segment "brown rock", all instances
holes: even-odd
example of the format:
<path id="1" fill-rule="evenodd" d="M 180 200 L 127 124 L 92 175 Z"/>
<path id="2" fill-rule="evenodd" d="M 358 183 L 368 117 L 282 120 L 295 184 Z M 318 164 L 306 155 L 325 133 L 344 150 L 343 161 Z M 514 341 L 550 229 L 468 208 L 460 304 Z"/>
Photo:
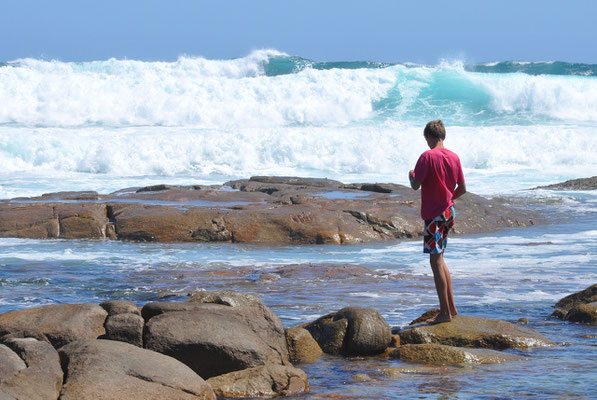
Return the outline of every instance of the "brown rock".
<path id="1" fill-rule="evenodd" d="M 503 321 L 479 317 L 462 316 L 458 315 L 449 322 L 432 325 L 414 325 L 398 331 L 402 344 L 415 344 L 434 343 L 462 347 L 493 348 L 493 349 L 520 348 L 524 349 L 532 347 L 553 346 L 552 342 L 533 329 L 516 325 Z"/>
<path id="2" fill-rule="evenodd" d="M 0 344 L 0 399 L 3 393 L 17 399 L 26 399 L 31 400 L 40 399 L 50 399 L 54 400 L 58 398 L 62 385 L 63 373 L 57 351 L 49 344 L 32 338 L 20 338 L 12 336 L 6 336 L 1 339 L 4 344 Z"/>
<path id="3" fill-rule="evenodd" d="M 383 317 L 376 310 L 371 308 L 347 307 L 336 312 L 326 315 L 311 323 L 304 326 L 318 343 L 324 352 L 331 354 L 360 355 L 378 354 L 383 352 L 391 342 L 391 329 Z"/>
<path id="4" fill-rule="evenodd" d="M 318 360 L 323 352 L 318 344 L 307 330 L 303 328 L 298 327 L 296 328 L 287 328 L 285 332 L 290 361 L 293 363 L 312 363 Z"/>
<path id="5" fill-rule="evenodd" d="M 104 324 L 107 313 L 104 309 L 97 305 L 85 304 L 65 304 L 63 305 L 51 305 L 34 308 L 11 311 L 0 315 L 0 336 L 7 334 L 20 334 L 47 341 L 57 348 L 75 340 L 91 338 L 95 339 L 105 333 Z"/>
<path id="6" fill-rule="evenodd" d="M 426 322 L 429 319 L 433 318 L 438 314 L 439 314 L 440 309 L 432 309 L 434 310 L 429 310 L 427 311 L 419 317 L 411 321 L 409 325 L 414 325 L 420 323 Z"/>
<path id="7" fill-rule="evenodd" d="M 562 309 L 568 311 L 572 308 L 578 305 L 591 303 L 597 301 L 597 284 L 593 284 L 593 285 L 581 291 L 574 293 L 563 298 L 556 303 L 555 307 L 558 309 Z"/>
<path id="8" fill-rule="evenodd" d="M 597 189 L 597 176 L 592 176 L 594 177 L 586 178 L 574 179 L 559 183 L 545 186 L 541 186 L 536 188 L 555 190 L 593 190 Z"/>
<path id="9" fill-rule="evenodd" d="M 597 302 L 594 302 L 586 304 L 580 304 L 574 307 L 566 314 L 565 319 L 572 322 L 578 322 L 592 324 L 597 324 Z"/>
<path id="10" fill-rule="evenodd" d="M 147 323 L 144 335 L 145 347 L 171 356 L 183 362 L 204 378 L 208 378 L 230 372 L 260 365 L 270 364 L 289 365 L 289 360 L 282 322 L 267 307 L 232 307 L 213 304 L 188 303 L 199 307 L 191 311 L 173 311 L 152 317 Z"/>
<path id="11" fill-rule="evenodd" d="M 241 293 L 232 290 L 228 291 L 202 291 L 190 293 L 187 302 L 220 304 L 233 307 L 246 306 L 263 306 L 263 304 L 257 296 L 250 294 Z"/>
<path id="12" fill-rule="evenodd" d="M 429 364 L 475 364 L 502 363 L 508 361 L 513 361 L 522 360 L 523 358 L 515 355 L 488 349 L 473 349 L 434 344 L 410 344 L 404 345 L 392 350 L 389 357 L 411 362 L 415 362 Z"/>
<path id="13" fill-rule="evenodd" d="M 105 325 L 106 334 L 101 337 L 103 339 L 115 340 L 129 343 L 139 347 L 143 347 L 143 337 L 144 319 L 139 314 L 127 313 L 121 313 L 123 314 L 109 315 L 106 320 Z"/>
<path id="14" fill-rule="evenodd" d="M 287 396 L 309 392 L 309 384 L 306 374 L 301 370 L 292 366 L 270 365 L 265 365 L 233 372 L 208 379 L 207 381 L 214 390 L 218 397 L 246 398 L 263 397 Z"/>
<path id="15" fill-rule="evenodd" d="M 105 309 L 109 316 L 113 316 L 119 314 L 130 313 L 138 315 L 141 315 L 137 306 L 132 301 L 114 300 L 106 301 L 99 303 L 101 307 Z"/>
<path id="16" fill-rule="evenodd" d="M 141 314 L 146 322 L 152 318 L 159 315 L 170 312 L 183 311 L 191 311 L 209 309 L 209 308 L 218 309 L 225 307 L 230 307 L 221 304 L 192 302 L 163 301 L 159 302 L 151 302 L 144 305 L 141 310 Z"/>
<path id="17" fill-rule="evenodd" d="M 66 379 L 60 396 L 60 400 L 99 399 L 110 399 L 179 400 L 216 399 L 212 389 L 204 380 L 183 364 L 170 357 L 122 342 L 106 340 L 82 340 L 68 344 L 60 349 L 60 354 L 66 373 Z"/>

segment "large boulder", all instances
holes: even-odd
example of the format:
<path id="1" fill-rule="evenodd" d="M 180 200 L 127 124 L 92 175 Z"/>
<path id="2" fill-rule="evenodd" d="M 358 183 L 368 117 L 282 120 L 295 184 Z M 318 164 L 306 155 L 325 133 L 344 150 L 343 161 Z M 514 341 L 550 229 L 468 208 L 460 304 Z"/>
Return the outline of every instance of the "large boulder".
<path id="1" fill-rule="evenodd" d="M 295 328 L 287 328 L 285 332 L 287 344 L 290 360 L 293 364 L 298 363 L 314 363 L 323 353 L 321 348 L 309 332 L 303 328 L 297 327 Z"/>
<path id="2" fill-rule="evenodd" d="M 414 362 L 429 364 L 475 364 L 502 363 L 508 361 L 514 361 L 521 360 L 524 358 L 511 354 L 488 349 L 473 349 L 449 346 L 437 344 L 408 344 L 397 347 L 390 352 L 389 356 L 403 361 Z"/>
<path id="3" fill-rule="evenodd" d="M 141 310 L 141 314 L 146 322 L 154 317 L 168 312 L 187 311 L 204 310 L 208 308 L 219 309 L 227 306 L 220 304 L 204 303 L 183 301 L 185 302 L 174 302 L 163 301 L 159 302 L 152 302 L 145 304 Z"/>
<path id="4" fill-rule="evenodd" d="M 144 320 L 140 315 L 131 313 L 124 313 L 115 315 L 108 316 L 105 323 L 106 334 L 101 337 L 103 339 L 115 340 L 129 343 L 139 347 L 143 347 L 143 338 Z"/>
<path id="5" fill-rule="evenodd" d="M 331 354 L 356 355 L 368 355 L 381 353 L 389 346 L 391 339 L 391 329 L 383 317 L 374 308 L 348 307 L 326 315 L 304 326 L 318 343 L 324 352 Z"/>
<path id="6" fill-rule="evenodd" d="M 231 307 L 217 304 L 183 303 L 195 307 L 191 311 L 170 311 L 153 317 L 147 321 L 144 336 L 145 347 L 149 349 L 169 355 L 183 362 L 205 379 L 230 372 L 266 364 L 290 365 L 282 323 L 267 307 Z"/>
<path id="7" fill-rule="evenodd" d="M 208 379 L 207 381 L 214 390 L 218 397 L 247 398 L 266 398 L 280 396 L 286 396 L 308 392 L 310 387 L 305 372 L 297 368 L 291 366 L 271 365 L 260 366 L 233 372 Z"/>
<path id="8" fill-rule="evenodd" d="M 425 324 L 413 325 L 398 331 L 400 338 L 401 344 L 437 343 L 451 346 L 466 347 L 489 348 L 496 349 L 519 348 L 524 349 L 534 347 L 551 346 L 555 344 L 533 329 L 512 324 L 504 321 L 485 318 L 459 315 L 455 317 L 449 322 L 431 325 Z"/>
<path id="9" fill-rule="evenodd" d="M 0 399 L 4 395 L 18 399 L 39 400 L 48 399 L 57 400 L 62 386 L 63 374 L 58 353 L 50 344 L 33 338 L 19 338 L 9 334 L 1 339 L 0 350 Z"/>
<path id="10" fill-rule="evenodd" d="M 51 305 L 34 308 L 11 311 L 0 315 L 0 336 L 8 334 L 20 334 L 47 341 L 57 348 L 75 340 L 84 339 L 95 339 L 105 333 L 104 324 L 107 313 L 101 306 L 89 304 L 65 304 L 61 305 Z"/>
<path id="11" fill-rule="evenodd" d="M 122 342 L 98 339 L 100 340 L 83 340 L 70 343 L 59 350 L 66 374 L 66 379 L 60 396 L 60 400 L 99 399 L 106 400 L 110 399 L 179 400 L 216 399 L 212 389 L 205 381 L 185 365 L 170 357 Z"/>

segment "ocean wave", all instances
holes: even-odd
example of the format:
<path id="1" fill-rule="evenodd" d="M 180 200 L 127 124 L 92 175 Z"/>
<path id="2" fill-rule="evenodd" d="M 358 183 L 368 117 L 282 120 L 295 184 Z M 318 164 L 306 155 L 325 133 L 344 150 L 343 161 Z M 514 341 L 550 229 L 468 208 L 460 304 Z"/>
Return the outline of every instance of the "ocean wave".
<path id="1" fill-rule="evenodd" d="M 597 122 L 597 81 L 591 73 L 593 66 L 552 63 L 500 63 L 488 65 L 466 65 L 460 62 L 426 66 L 411 64 L 389 64 L 367 61 L 341 62 L 317 62 L 271 50 L 260 50 L 242 58 L 227 60 L 211 60 L 199 57 L 181 57 L 175 62 L 150 62 L 114 59 L 89 62 L 69 62 L 22 59 L 0 65 L 0 124 L 11 126 L 46 127 L 101 127 L 160 126 L 224 129 L 253 127 L 264 128 L 299 126 L 337 127 L 353 124 L 376 124 L 389 121 L 419 125 L 430 119 L 441 118 L 450 124 L 475 125 L 533 124 L 540 122 Z M 561 75 L 549 74 L 557 69 Z"/>

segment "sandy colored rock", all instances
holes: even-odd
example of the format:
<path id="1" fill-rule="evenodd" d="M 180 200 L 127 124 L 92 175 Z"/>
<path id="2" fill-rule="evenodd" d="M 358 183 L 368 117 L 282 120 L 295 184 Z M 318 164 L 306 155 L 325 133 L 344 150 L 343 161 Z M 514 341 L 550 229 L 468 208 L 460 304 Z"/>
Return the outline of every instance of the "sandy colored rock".
<path id="1" fill-rule="evenodd" d="M 294 364 L 297 363 L 312 363 L 318 360 L 323 352 L 319 345 L 307 330 L 303 328 L 298 327 L 296 328 L 287 328 L 285 332 L 290 361 Z"/>
<path id="2" fill-rule="evenodd" d="M 146 322 L 152 318 L 159 315 L 170 312 L 183 311 L 191 311 L 209 309 L 217 309 L 230 307 L 222 304 L 209 303 L 191 302 L 186 301 L 182 302 L 176 301 L 160 301 L 158 302 L 151 302 L 144 305 L 141 310 L 141 314 Z"/>
<path id="3" fill-rule="evenodd" d="M 179 311 L 167 312 L 153 317 L 147 322 L 144 337 L 145 347 L 152 350 L 174 357 L 187 365 L 205 379 L 230 372 L 267 364 L 290 365 L 282 322 L 267 307 L 231 307 L 222 305 L 194 303 L 198 307 L 191 311 Z"/>
<path id="4" fill-rule="evenodd" d="M 499 363 L 522 360 L 524 358 L 511 354 L 488 349 L 474 349 L 448 346 L 437 344 L 408 344 L 397 347 L 389 353 L 390 358 L 395 358 L 404 361 L 428 364 L 478 364 Z"/>
<path id="5" fill-rule="evenodd" d="M 98 305 L 88 304 L 64 304 L 62 305 L 51 305 L 8 312 L 0 315 L 0 336 L 7 334 L 19 334 L 47 341 L 57 348 L 75 340 L 86 339 L 94 339 L 105 334 L 104 323 L 108 312 Z"/>
<path id="6" fill-rule="evenodd" d="M 308 392 L 310 387 L 306 374 L 301 370 L 292 366 L 270 365 L 263 365 L 214 377 L 207 380 L 215 392 L 218 397 L 246 398 L 263 397 L 289 396 Z"/>
<path id="7" fill-rule="evenodd" d="M 50 344 L 33 338 L 20 338 L 9 335 L 2 338 L 3 344 L 0 345 L 0 392 L 18 399 L 37 400 L 54 400 L 58 398 L 62 386 L 63 374 L 58 353 Z M 6 353 L 7 348 L 13 355 Z"/>
<path id="8" fill-rule="evenodd" d="M 449 322 L 432 325 L 425 324 L 409 326 L 398 332 L 402 344 L 415 344 L 434 343 L 460 347 L 490 348 L 499 350 L 510 348 L 517 348 L 524 349 L 534 347 L 552 346 L 555 344 L 533 329 L 513 324 L 508 322 L 480 317 L 464 316 L 458 315 Z"/>
<path id="9" fill-rule="evenodd" d="M 202 399 L 215 400 L 216 398 L 211 388 L 205 381 L 186 366 L 173 358 L 123 342 L 104 340 L 83 340 L 70 343 L 59 350 L 66 373 L 66 378 L 61 394 L 60 400 L 96 399 L 101 400 L 141 399 L 148 400 L 193 400 Z"/>

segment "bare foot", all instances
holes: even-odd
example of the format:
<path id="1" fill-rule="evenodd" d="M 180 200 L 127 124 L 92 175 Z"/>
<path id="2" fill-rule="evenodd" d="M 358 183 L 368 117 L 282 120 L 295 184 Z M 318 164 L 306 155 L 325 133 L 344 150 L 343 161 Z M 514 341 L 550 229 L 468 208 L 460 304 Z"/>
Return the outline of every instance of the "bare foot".
<path id="1" fill-rule="evenodd" d="M 452 318 L 450 315 L 445 316 L 438 313 L 436 316 L 430 319 L 426 320 L 426 323 L 430 324 L 430 325 L 442 323 L 446 322 L 450 322 Z"/>
<path id="2" fill-rule="evenodd" d="M 452 309 L 450 309 L 450 313 L 453 318 L 455 316 L 458 315 L 458 311 L 455 307 Z"/>

